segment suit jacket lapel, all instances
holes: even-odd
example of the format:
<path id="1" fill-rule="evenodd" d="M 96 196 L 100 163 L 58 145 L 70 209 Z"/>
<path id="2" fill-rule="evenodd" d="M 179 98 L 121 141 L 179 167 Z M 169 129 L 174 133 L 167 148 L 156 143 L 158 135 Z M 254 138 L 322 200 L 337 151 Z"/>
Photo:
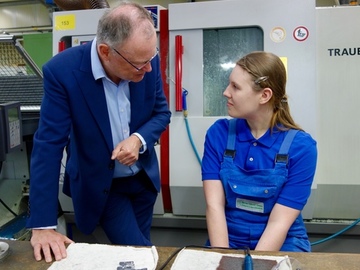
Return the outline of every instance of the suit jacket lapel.
<path id="1" fill-rule="evenodd" d="M 111 131 L 107 106 L 103 85 L 101 78 L 95 81 L 92 73 L 91 66 L 91 61 L 90 56 L 91 44 L 83 45 L 88 47 L 85 50 L 84 56 L 81 64 L 80 69 L 75 71 L 75 75 L 79 83 L 81 90 L 91 112 L 93 117 L 97 123 L 101 132 L 103 136 L 106 141 L 110 151 L 112 151 L 113 147 Z M 86 119 L 83 120 L 86 121 Z"/>

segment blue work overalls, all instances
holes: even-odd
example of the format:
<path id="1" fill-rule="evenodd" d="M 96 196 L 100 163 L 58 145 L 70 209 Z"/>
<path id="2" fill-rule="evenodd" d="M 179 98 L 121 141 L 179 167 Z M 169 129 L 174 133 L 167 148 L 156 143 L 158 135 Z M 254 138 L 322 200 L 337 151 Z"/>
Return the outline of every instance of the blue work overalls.
<path id="1" fill-rule="evenodd" d="M 292 129 L 288 131 L 286 136 L 275 159 L 275 167 L 272 169 L 263 169 L 247 171 L 232 162 L 235 156 L 236 123 L 236 119 L 229 120 L 229 132 L 227 146 L 220 172 L 220 177 L 223 185 L 226 198 L 225 212 L 227 221 L 230 248 L 241 248 L 248 247 L 254 250 L 267 224 L 271 212 L 275 204 L 283 186 L 287 180 L 288 172 L 287 164 L 288 158 L 288 150 L 297 131 Z M 310 245 L 301 214 L 300 214 L 289 229 L 286 239 L 280 251 L 311 251 Z"/>

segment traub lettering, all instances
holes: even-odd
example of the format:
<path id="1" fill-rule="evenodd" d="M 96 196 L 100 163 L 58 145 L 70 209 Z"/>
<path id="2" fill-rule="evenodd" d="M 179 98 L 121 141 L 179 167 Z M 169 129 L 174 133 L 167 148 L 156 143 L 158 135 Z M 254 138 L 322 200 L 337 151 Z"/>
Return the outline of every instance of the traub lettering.
<path id="1" fill-rule="evenodd" d="M 360 55 L 360 47 L 356 48 L 341 48 L 343 49 L 338 48 L 328 49 L 329 55 L 332 56 L 349 56 Z"/>

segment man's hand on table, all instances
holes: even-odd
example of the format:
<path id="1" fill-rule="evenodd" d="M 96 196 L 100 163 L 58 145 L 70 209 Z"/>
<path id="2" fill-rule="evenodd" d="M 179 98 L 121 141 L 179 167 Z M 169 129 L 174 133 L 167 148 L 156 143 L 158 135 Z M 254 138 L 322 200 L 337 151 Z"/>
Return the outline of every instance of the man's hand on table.
<path id="1" fill-rule="evenodd" d="M 46 262 L 52 262 L 52 256 L 54 254 L 55 260 L 59 261 L 67 256 L 65 243 L 66 245 L 74 242 L 64 235 L 61 234 L 52 229 L 32 229 L 31 244 L 34 250 L 34 256 L 37 261 L 41 260 L 43 255 Z"/>

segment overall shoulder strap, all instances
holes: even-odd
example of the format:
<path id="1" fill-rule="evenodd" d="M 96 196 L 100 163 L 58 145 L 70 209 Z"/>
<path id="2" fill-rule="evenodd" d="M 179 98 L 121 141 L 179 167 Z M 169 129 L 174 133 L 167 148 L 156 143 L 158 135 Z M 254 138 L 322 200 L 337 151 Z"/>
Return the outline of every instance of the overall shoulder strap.
<path id="1" fill-rule="evenodd" d="M 299 130 L 294 129 L 290 129 L 287 133 L 281 146 L 279 152 L 276 156 L 275 161 L 276 162 L 288 163 L 288 152 L 292 142 L 296 134 Z"/>
<path id="2" fill-rule="evenodd" d="M 229 122 L 229 129 L 228 134 L 227 147 L 224 153 L 224 156 L 226 156 L 234 158 L 235 156 L 236 151 L 235 150 L 236 130 L 236 120 L 238 119 L 230 119 Z"/>

